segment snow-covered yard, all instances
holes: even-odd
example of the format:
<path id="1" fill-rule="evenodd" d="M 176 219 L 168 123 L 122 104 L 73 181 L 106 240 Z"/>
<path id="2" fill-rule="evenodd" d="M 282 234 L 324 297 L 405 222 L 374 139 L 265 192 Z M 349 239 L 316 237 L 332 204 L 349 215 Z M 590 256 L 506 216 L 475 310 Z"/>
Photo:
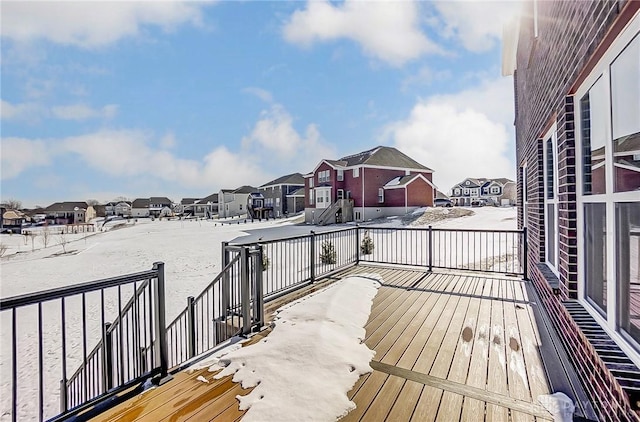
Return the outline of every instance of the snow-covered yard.
<path id="1" fill-rule="evenodd" d="M 330 229 L 293 224 L 282 220 L 240 224 L 222 225 L 218 222 L 204 221 L 153 221 L 141 219 L 135 223 L 114 222 L 108 231 L 89 233 L 68 234 L 63 238 L 53 233 L 46 248 L 41 235 L 26 239 L 19 235 L 2 235 L 0 242 L 8 247 L 0 262 L 1 277 L 0 296 L 4 298 L 31 292 L 38 291 L 150 269 L 153 263 L 159 261 L 165 262 L 166 296 L 166 319 L 168 324 L 185 307 L 188 296 L 198 294 L 221 270 L 221 242 L 245 236 L 242 240 L 256 240 L 260 238 L 276 238 Z M 19 322 L 17 337 L 19 362 L 18 373 L 19 419 L 34 419 L 38 409 L 36 373 L 38 364 L 37 327 L 35 313 L 32 308 L 29 312 L 18 312 Z M 442 228 L 493 229 L 516 229 L 516 208 L 472 208 L 473 214 L 455 218 L 444 218 L 451 209 L 427 209 L 425 214 L 412 222 L 412 226 L 427 224 Z M 61 377 L 60 362 L 55 360 L 60 354 L 60 311 L 58 305 L 52 307 L 44 306 L 44 333 L 48 335 L 43 348 L 48 358 L 45 369 L 45 416 L 54 416 L 58 410 L 58 384 Z M 11 319 L 7 312 L 1 318 L 0 394 L 1 398 L 0 420 L 10 420 L 11 340 Z M 67 356 L 67 363 L 70 373 L 78 366 L 82 347 L 81 340 L 80 317 L 76 316 L 67 332 Z M 93 347 L 100 334 L 100 301 L 95 297 L 87 299 L 89 350 Z M 405 220 L 398 218 L 372 222 L 377 226 L 395 227 L 407 225 Z M 79 301 L 67 303 L 68 314 L 81 309 Z"/>

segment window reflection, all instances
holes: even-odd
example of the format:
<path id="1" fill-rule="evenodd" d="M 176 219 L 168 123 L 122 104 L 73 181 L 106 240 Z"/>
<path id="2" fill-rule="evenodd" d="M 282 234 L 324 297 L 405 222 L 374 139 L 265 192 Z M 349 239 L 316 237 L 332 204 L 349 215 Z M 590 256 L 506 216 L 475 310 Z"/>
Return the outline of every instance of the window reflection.
<path id="1" fill-rule="evenodd" d="M 585 253 L 585 277 L 586 291 L 588 299 L 606 316 L 607 294 L 606 263 L 606 205 L 602 203 L 584 204 L 584 211 L 585 217 L 584 221 L 585 237 L 584 249 Z"/>
<path id="2" fill-rule="evenodd" d="M 616 210 L 616 255 L 617 263 L 616 267 L 619 290 L 620 328 L 640 343 L 640 203 L 616 203 Z"/>

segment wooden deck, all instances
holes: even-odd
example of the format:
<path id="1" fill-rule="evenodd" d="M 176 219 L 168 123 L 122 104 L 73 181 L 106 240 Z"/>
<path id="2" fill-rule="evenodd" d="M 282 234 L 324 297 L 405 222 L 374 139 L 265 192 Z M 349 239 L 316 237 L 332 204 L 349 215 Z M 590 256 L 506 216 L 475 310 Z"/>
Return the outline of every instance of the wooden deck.
<path id="1" fill-rule="evenodd" d="M 449 273 L 437 273 L 361 265 L 345 271 L 338 278 L 360 273 L 379 273 L 385 282 L 376 295 L 366 330 L 366 344 L 377 353 L 371 364 L 373 372 L 362 377 L 348 394 L 358 407 L 346 416 L 342 421 L 458 421 L 525 421 L 552 420 L 552 416 L 536 402 L 537 395 L 551 393 L 539 350 L 540 338 L 524 281 L 515 278 Z M 249 394 L 228 377 L 216 381 L 206 369 L 189 374 L 179 372 L 173 380 L 158 388 L 144 393 L 104 413 L 94 421 L 234 421 L 242 418 L 235 395 Z M 203 375 L 210 383 L 196 380 Z"/>

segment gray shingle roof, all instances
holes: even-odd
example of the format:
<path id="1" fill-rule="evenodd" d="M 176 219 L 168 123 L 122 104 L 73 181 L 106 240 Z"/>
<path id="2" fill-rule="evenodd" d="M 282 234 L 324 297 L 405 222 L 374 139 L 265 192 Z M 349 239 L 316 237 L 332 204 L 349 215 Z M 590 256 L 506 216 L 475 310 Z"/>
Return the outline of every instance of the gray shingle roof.
<path id="1" fill-rule="evenodd" d="M 389 167 L 394 167 L 418 169 L 428 171 L 433 171 L 393 147 L 380 146 L 370 150 L 364 151 L 350 156 L 342 157 L 339 161 L 346 163 L 346 166 L 353 166 L 362 164 Z"/>
<path id="2" fill-rule="evenodd" d="M 218 203 L 219 199 L 218 201 L 219 194 L 218 193 L 214 193 L 210 195 L 197 201 L 200 204 L 205 204 L 209 202 L 216 203 Z"/>
<path id="3" fill-rule="evenodd" d="M 50 212 L 73 212 L 77 208 L 82 209 L 86 209 L 88 206 L 86 202 L 57 202 L 45 208 L 45 211 Z"/>
<path id="4" fill-rule="evenodd" d="M 132 203 L 132 208 L 149 208 L 150 200 L 151 199 L 145 198 L 136 198 Z"/>
<path id="5" fill-rule="evenodd" d="M 169 198 L 163 197 L 149 197 L 150 203 L 157 204 L 172 204 L 172 202 Z"/>
<path id="6" fill-rule="evenodd" d="M 242 194 L 242 193 L 246 194 L 259 191 L 258 190 L 258 189 L 248 185 L 247 185 L 240 187 L 233 191 L 234 194 Z"/>
<path id="7" fill-rule="evenodd" d="M 282 176 L 265 184 L 260 187 L 263 187 L 277 185 L 304 185 L 304 177 L 299 173 L 294 173 L 288 175 Z"/>

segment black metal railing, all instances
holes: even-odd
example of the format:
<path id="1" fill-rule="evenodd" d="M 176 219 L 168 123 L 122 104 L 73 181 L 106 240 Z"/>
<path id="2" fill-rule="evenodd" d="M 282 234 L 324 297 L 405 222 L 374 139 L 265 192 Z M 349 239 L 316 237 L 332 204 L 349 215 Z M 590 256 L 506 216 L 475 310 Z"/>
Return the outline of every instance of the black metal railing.
<path id="1" fill-rule="evenodd" d="M 372 247 L 371 252 L 360 257 L 360 261 L 429 267 L 429 271 L 434 268 L 502 273 L 507 274 L 524 275 L 524 269 L 521 265 L 520 252 L 524 242 L 523 230 L 480 230 L 458 229 L 441 229 L 429 227 L 425 228 L 379 228 L 373 227 L 361 228 L 362 234 L 361 241 L 366 235 L 371 239 Z"/>
<path id="2" fill-rule="evenodd" d="M 187 306 L 166 329 L 170 368 L 175 368 L 192 358 L 205 352 L 236 335 L 246 334 L 263 326 L 263 305 L 262 250 L 259 246 L 247 247 L 230 246 L 225 242 L 222 249 L 224 267 L 220 274 L 196 297 L 187 297 Z"/>
<path id="3" fill-rule="evenodd" d="M 51 395 L 51 384 L 59 384 L 59 417 L 67 417 L 109 395 L 154 376 L 165 379 L 182 365 L 236 335 L 247 334 L 264 326 L 264 303 L 351 265 L 363 262 L 417 266 L 430 270 L 437 268 L 527 275 L 526 260 L 527 251 L 526 230 L 474 230 L 421 228 L 353 227 L 257 242 L 222 242 L 223 269 L 198 296 L 187 298 L 187 306 L 169 325 L 165 325 L 164 271 L 162 263 L 158 263 L 149 271 L 32 294 L 0 300 L 0 315 L 4 326 L 11 326 L 11 419 L 35 419 L 30 415 L 18 415 L 25 400 L 39 403 L 39 419 L 58 412 L 45 403 L 45 394 Z M 37 399 L 27 394 L 21 397 L 18 376 L 22 369 L 17 339 L 21 312 L 26 309 L 35 314 L 35 334 L 37 357 L 26 355 L 28 376 L 38 373 Z M 53 330 L 48 331 L 43 319 L 45 308 L 57 309 L 57 323 L 53 321 Z M 58 378 L 45 379 L 45 360 L 48 374 L 58 365 Z M 59 339 L 46 345 L 45 333 Z M 79 367 L 69 377 L 67 369 L 70 365 Z M 73 320 L 69 315 L 71 309 L 80 310 Z M 70 322 L 74 322 L 75 332 L 69 329 Z M 90 351 L 88 344 L 96 344 Z"/>
<path id="4" fill-rule="evenodd" d="M 0 300 L 0 312 L 3 322 L 10 320 L 9 342 L 2 345 L 10 350 L 11 362 L 9 380 L 11 395 L 10 408 L 2 411 L 10 414 L 12 420 L 41 420 L 58 415 L 70 415 L 83 405 L 93 402 L 108 393 L 148 377 L 167 374 L 167 358 L 164 325 L 164 263 L 155 263 L 152 270 L 9 298 Z M 71 375 L 67 368 L 79 366 Z M 97 342 L 96 346 L 90 349 L 89 345 Z"/>

